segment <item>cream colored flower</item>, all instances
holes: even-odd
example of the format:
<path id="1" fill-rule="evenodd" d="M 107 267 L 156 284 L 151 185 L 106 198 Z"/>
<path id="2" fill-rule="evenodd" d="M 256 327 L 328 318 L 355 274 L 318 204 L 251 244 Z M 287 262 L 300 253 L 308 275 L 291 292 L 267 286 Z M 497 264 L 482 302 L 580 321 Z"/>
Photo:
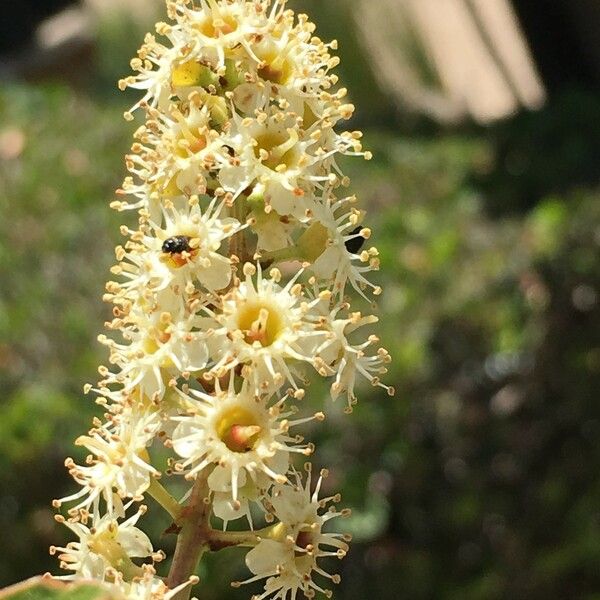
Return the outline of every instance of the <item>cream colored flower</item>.
<path id="1" fill-rule="evenodd" d="M 323 530 L 326 523 L 333 518 L 346 514 L 345 510 L 338 513 L 334 507 L 324 510 L 330 501 L 340 501 L 338 496 L 319 500 L 318 496 L 322 481 L 321 475 L 312 494 L 310 490 L 311 485 L 309 476 L 304 486 L 296 473 L 294 485 L 275 485 L 269 495 L 270 510 L 279 521 L 269 536 L 262 539 L 246 556 L 246 565 L 255 576 L 242 583 L 248 583 L 261 579 L 266 579 L 263 594 L 252 596 L 257 600 L 271 598 L 283 600 L 295 600 L 300 592 L 307 598 L 313 598 L 316 592 L 320 592 L 331 598 L 331 591 L 324 588 L 314 580 L 317 575 L 330 580 L 334 583 L 339 583 L 341 577 L 327 573 L 319 564 L 319 560 L 324 557 L 332 557 L 343 558 L 348 550 L 347 537 L 336 533 L 327 533 Z"/>
<path id="2" fill-rule="evenodd" d="M 90 517 L 86 515 L 68 519 L 58 515 L 56 520 L 65 525 L 77 536 L 78 540 L 70 543 L 63 547 L 50 547 L 51 554 L 58 554 L 62 568 L 73 572 L 63 579 L 95 579 L 104 580 L 115 571 L 128 578 L 136 576 L 140 570 L 130 559 L 150 557 L 153 553 L 152 544 L 146 534 L 136 527 L 137 522 L 147 509 L 143 505 L 133 516 L 120 523 L 109 513 L 101 517 L 95 514 Z"/>
<path id="3" fill-rule="evenodd" d="M 373 334 L 352 343 L 349 338 L 358 336 L 353 333 L 365 326 L 377 323 L 379 319 L 373 315 L 363 316 L 359 311 L 345 316 L 340 316 L 348 310 L 348 304 L 340 304 L 335 306 L 319 320 L 325 334 L 324 340 L 314 351 L 316 358 L 315 363 L 318 371 L 323 377 L 334 376 L 334 381 L 331 386 L 331 395 L 334 400 L 342 393 L 346 391 L 349 411 L 356 402 L 355 387 L 357 376 L 361 376 L 367 379 L 371 385 L 384 388 L 391 397 L 394 393 L 394 388 L 381 382 L 380 376 L 387 373 L 387 365 L 392 361 L 389 353 L 383 348 L 378 348 L 375 353 L 368 353 L 369 349 L 380 341 Z"/>
<path id="4" fill-rule="evenodd" d="M 359 226 L 364 214 L 352 206 L 356 199 L 352 197 L 339 200 L 325 192 L 323 201 L 315 207 L 313 221 L 297 242 L 302 258 L 312 263 L 309 269 L 318 279 L 326 284 L 332 282 L 333 292 L 342 298 L 347 282 L 364 298 L 364 289 L 371 288 L 376 296 L 381 293 L 381 289 L 369 281 L 365 276 L 368 272 L 379 270 L 378 252 L 375 248 L 354 252 L 348 251 L 348 245 L 352 246 L 351 242 L 357 238 L 368 239 L 371 234 L 370 230 Z"/>
<path id="5" fill-rule="evenodd" d="M 312 448 L 299 442 L 301 438 L 290 436 L 289 428 L 311 419 L 288 420 L 293 411 L 284 408 L 284 400 L 269 404 L 267 398 L 256 396 L 251 387 L 246 385 L 236 394 L 233 377 L 227 389 L 222 391 L 218 385 L 214 394 L 191 390 L 183 397 L 188 406 L 188 414 L 172 418 L 178 424 L 172 435 L 172 444 L 176 453 L 185 460 L 176 466 L 176 470 L 185 472 L 188 479 L 195 478 L 203 469 L 212 468 L 208 481 L 210 489 L 218 493 L 229 493 L 234 511 L 239 511 L 238 516 L 245 515 L 238 497 L 240 490 L 252 485 L 260 487 L 265 483 L 263 475 L 277 482 L 286 481 L 286 474 L 289 468 L 289 453 L 294 452 L 309 455 Z"/>
<path id="6" fill-rule="evenodd" d="M 172 589 L 166 585 L 162 578 L 158 577 L 154 568 L 152 565 L 142 565 L 142 575 L 136 577 L 130 581 L 125 580 L 119 573 L 116 573 L 113 581 L 107 586 L 110 593 L 115 595 L 116 598 L 122 598 L 125 600 L 170 600 L 187 587 L 196 584 L 200 579 L 196 576 L 192 576 L 186 581 Z"/>
<path id="7" fill-rule="evenodd" d="M 146 449 L 158 432 L 161 425 L 161 416 L 155 411 L 142 415 L 134 415 L 124 413 L 114 418 L 112 424 L 93 428 L 87 435 L 78 437 L 75 444 L 86 448 L 90 453 L 84 465 L 78 465 L 69 457 L 65 462 L 70 474 L 81 487 L 79 491 L 54 502 L 55 507 L 60 507 L 63 503 L 80 500 L 74 509 L 93 507 L 97 511 L 101 500 L 104 500 L 109 512 L 113 512 L 115 504 L 114 491 L 118 498 L 140 498 L 150 485 L 151 477 L 160 475 L 158 471 L 150 464 Z"/>
<path id="8" fill-rule="evenodd" d="M 239 482 L 240 486 L 237 491 L 237 498 L 233 500 L 231 479 L 227 468 L 218 465 L 210 475 L 209 483 L 212 494 L 212 510 L 214 515 L 223 521 L 223 530 L 227 529 L 228 522 L 245 517 L 252 529 L 253 521 L 251 510 L 252 505 L 262 508 L 261 499 L 273 482 L 272 478 L 262 472 L 256 473 L 251 478 L 241 472 Z"/>
<path id="9" fill-rule="evenodd" d="M 178 198 L 206 194 L 209 189 L 217 188 L 215 173 L 229 158 L 224 138 L 214 128 L 213 113 L 199 93 L 191 95 L 186 107 L 170 106 L 167 114 L 147 107 L 148 122 L 136 131 L 136 142 L 132 147 L 133 153 L 127 156 L 127 166 L 133 177 L 124 182 L 123 191 L 136 197 L 138 201 L 128 207 L 142 206 L 148 209 L 152 218 L 157 219 L 160 215 L 158 210 L 167 198 L 176 203 Z"/>
<path id="10" fill-rule="evenodd" d="M 296 221 L 288 215 L 281 215 L 273 210 L 265 213 L 264 196 L 264 184 L 257 184 L 254 191 L 248 200 L 254 210 L 249 215 L 249 226 L 251 230 L 257 237 L 257 241 L 256 245 L 257 251 L 274 251 L 286 248 L 292 246 L 293 240 L 291 236 L 293 231 L 297 225 Z"/>
<path id="11" fill-rule="evenodd" d="M 329 53 L 337 44 L 325 44 L 313 36 L 314 26 L 304 15 L 299 15 L 297 21 L 292 11 L 284 11 L 285 0 L 235 0 L 224 2 L 213 0 L 201 0 L 199 7 L 191 7 L 183 0 L 175 0 L 169 4 L 169 15 L 173 24 L 161 23 L 157 24 L 157 33 L 166 38 L 166 46 L 149 34 L 132 65 L 137 74 L 123 79 L 119 84 L 122 90 L 128 87 L 145 91 L 145 95 L 135 108 L 146 102 L 164 109 L 174 95 L 185 101 L 190 90 L 223 86 L 231 90 L 232 83 L 219 80 L 227 77 L 227 61 L 239 63 L 239 78 L 261 81 L 273 86 L 273 94 L 292 89 L 297 96 L 318 98 L 321 93 L 334 85 L 338 78 L 327 73 L 340 62 Z M 217 76 L 212 79 L 206 68 Z"/>
<path id="12" fill-rule="evenodd" d="M 247 262 L 244 268 L 245 280 L 236 284 L 221 300 L 219 307 L 210 315 L 217 325 L 209 342 L 210 353 L 214 363 L 209 372 L 220 378 L 240 365 L 244 367 L 244 376 L 254 384 L 259 392 L 275 391 L 287 380 L 296 388 L 295 364 L 312 363 L 311 342 L 315 345 L 323 334 L 309 317 L 312 307 L 320 300 L 310 300 L 302 296 L 302 286 L 295 282 L 300 273 L 283 287 L 278 284 L 281 274 L 274 269 L 269 278 L 264 277 L 260 269 Z M 252 278 L 256 274 L 256 283 Z"/>
<path id="13" fill-rule="evenodd" d="M 130 245 L 119 266 L 118 274 L 128 281 L 120 286 L 132 298 L 140 294 L 140 290 L 151 290 L 157 292 L 170 288 L 173 295 L 182 299 L 194 292 L 197 284 L 209 291 L 223 289 L 230 284 L 232 265 L 230 259 L 220 253 L 229 238 L 245 227 L 235 219 L 224 215 L 224 204 L 214 200 L 202 210 L 197 198 L 184 209 L 177 210 L 174 205 L 162 208 L 162 225 L 152 223 L 147 234 L 135 235 L 139 242 Z M 170 309 L 163 302 L 161 307 L 164 311 Z M 177 306 L 175 300 L 171 306 Z"/>
<path id="14" fill-rule="evenodd" d="M 236 197 L 250 189 L 257 200 L 261 195 L 265 212 L 273 210 L 282 215 L 289 215 L 304 221 L 310 219 L 316 204 L 315 191 L 338 177 L 330 171 L 335 164 L 333 158 L 336 153 L 360 153 L 360 144 L 355 138 L 334 134 L 332 122 L 325 128 L 319 128 L 320 122 L 304 130 L 304 121 L 297 113 L 272 106 L 263 111 L 257 109 L 256 116 L 243 118 L 234 113 L 231 125 L 224 137 L 226 145 L 233 150 L 233 156 L 229 158 L 229 165 L 222 167 L 217 174 L 221 185 Z"/>
<path id="15" fill-rule="evenodd" d="M 184 306 L 176 312 L 159 311 L 155 306 L 148 307 L 149 312 L 136 305 L 128 305 L 125 316 L 115 319 L 110 326 L 120 330 L 126 343 L 119 343 L 102 335 L 99 340 L 110 348 L 110 362 L 119 368 L 115 373 L 105 372 L 104 385 L 121 385 L 126 392 L 139 388 L 143 395 L 160 398 L 165 394 L 166 384 L 172 377 L 185 372 L 201 371 L 206 365 L 208 360 L 208 351 L 205 339 L 206 334 L 196 329 L 196 312 L 187 313 Z"/>

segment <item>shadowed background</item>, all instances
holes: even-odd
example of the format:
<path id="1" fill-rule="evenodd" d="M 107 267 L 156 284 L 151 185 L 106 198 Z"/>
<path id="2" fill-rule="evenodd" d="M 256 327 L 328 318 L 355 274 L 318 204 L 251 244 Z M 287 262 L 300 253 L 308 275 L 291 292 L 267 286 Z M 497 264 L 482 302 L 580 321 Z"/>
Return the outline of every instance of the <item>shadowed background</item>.
<path id="1" fill-rule="evenodd" d="M 365 387 L 352 417 L 334 405 L 329 420 L 309 433 L 317 443 L 316 464 L 331 467 L 327 488 L 340 489 L 354 516 L 342 524 L 355 535 L 352 551 L 339 566 L 343 579 L 335 597 L 345 600 L 544 598 L 600 599 L 600 312 L 600 196 L 598 192 L 600 145 L 600 10 L 594 0 L 331 0 L 299 0 L 292 5 L 313 16 L 322 39 L 340 39 L 341 78 L 358 110 L 352 127 L 365 129 L 365 145 L 375 153 L 373 162 L 343 161 L 368 215 L 382 259 L 381 335 L 394 360 L 387 379 L 398 389 L 394 399 Z M 78 456 L 71 441 L 86 430 L 97 407 L 80 390 L 107 357 L 95 339 L 109 313 L 101 298 L 120 224 L 133 216 L 112 213 L 107 205 L 125 173 L 123 161 L 134 127 L 120 118 L 135 96 L 116 92 L 115 80 L 129 71 L 128 62 L 161 6 L 150 0 L 23 1 L 0 7 L 0 541 L 0 586 L 56 567 L 46 548 L 65 539 L 53 522 L 50 501 L 74 489 L 62 465 L 66 455 Z M 230 590 L 228 581 L 246 577 L 240 553 L 229 549 L 210 557 L 203 569 L 203 600 L 247 599 L 255 589 Z M 174 537 L 161 534 L 170 523 L 159 515 L 146 521 L 157 547 L 173 550 Z M 305 402 L 319 406 L 326 394 L 314 385 Z"/>

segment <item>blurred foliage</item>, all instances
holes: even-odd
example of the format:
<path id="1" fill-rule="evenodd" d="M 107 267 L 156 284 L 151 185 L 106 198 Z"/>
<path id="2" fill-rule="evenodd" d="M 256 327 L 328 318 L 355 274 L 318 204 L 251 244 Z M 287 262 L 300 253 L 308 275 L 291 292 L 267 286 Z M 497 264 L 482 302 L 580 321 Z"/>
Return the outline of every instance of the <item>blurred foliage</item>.
<path id="1" fill-rule="evenodd" d="M 41 577 L 36 577 L 11 587 L 0 592 L 0 600 L 111 600 L 112 596 L 99 586 L 88 583 L 70 584 L 45 579 Z"/>
<path id="2" fill-rule="evenodd" d="M 343 580 L 336 597 L 344 600 L 422 598 L 459 600 L 596 598 L 600 583 L 600 405 L 596 396 L 600 385 L 600 195 L 597 190 L 599 96 L 580 93 L 557 98 L 540 112 L 521 115 L 488 129 L 404 134 L 382 124 L 371 87 L 347 83 L 361 115 L 371 123 L 364 144 L 375 152 L 374 161 L 344 163 L 365 206 L 382 256 L 380 315 L 383 342 L 395 358 L 388 378 L 398 389 L 395 399 L 366 388 L 352 417 L 344 416 L 340 403 L 331 406 L 331 418 L 309 433 L 318 443 L 317 461 L 332 468 L 326 487 L 342 492 L 354 515 L 344 524 L 356 537 L 351 554 L 340 564 Z M 132 39 L 128 24 L 101 27 L 99 61 L 87 91 L 6 84 L 0 92 L 0 337 L 0 529 L 5 551 L 0 553 L 0 585 L 57 567 L 45 549 L 65 534 L 53 524 L 50 500 L 73 490 L 61 464 L 97 407 L 79 392 L 106 356 L 94 339 L 108 315 L 101 297 L 120 223 L 136 217 L 112 214 L 107 205 L 125 170 L 121 163 L 134 127 L 120 120 L 128 99 L 97 92 L 125 68 L 124 54 Z M 247 576 L 237 549 L 211 555 L 202 567 L 203 600 L 248 599 L 250 589 L 230 590 L 226 582 Z M 325 2 L 305 9 L 324 13 L 323 37 L 350 37 L 348 28 L 330 18 Z M 149 522 L 157 545 L 170 552 L 175 538 L 160 534 L 169 524 L 162 516 Z M 360 52 L 349 38 L 341 46 L 350 79 L 369 65 L 352 67 Z M 324 393 L 315 385 L 305 402 L 321 403 Z"/>
<path id="3" fill-rule="evenodd" d="M 0 163 L 0 525 L 3 540 L 11 540 L 11 552 L 1 552 L 0 579 L 5 583 L 51 568 L 53 561 L 43 558 L 55 532 L 48 500 L 68 483 L 62 464 L 75 435 L 86 430 L 95 407 L 89 398 L 82 399 L 81 388 L 86 381 L 93 380 L 100 356 L 94 340 L 108 314 L 100 300 L 111 259 L 111 247 L 116 241 L 118 219 L 105 206 L 121 177 L 122 152 L 128 148 L 129 132 L 122 126 L 119 107 L 104 108 L 61 88 L 5 87 L 0 94 L 0 149 L 4 159 Z M 39 549 L 34 560 L 30 549 Z"/>

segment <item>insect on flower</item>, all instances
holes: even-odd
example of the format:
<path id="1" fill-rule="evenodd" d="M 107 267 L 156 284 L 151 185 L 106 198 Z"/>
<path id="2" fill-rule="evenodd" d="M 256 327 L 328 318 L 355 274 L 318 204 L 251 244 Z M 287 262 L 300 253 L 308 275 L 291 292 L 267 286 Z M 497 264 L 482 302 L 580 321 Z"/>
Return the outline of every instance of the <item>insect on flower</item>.
<path id="1" fill-rule="evenodd" d="M 355 254 L 360 250 L 366 241 L 364 237 L 356 234 L 359 234 L 362 230 L 364 226 L 358 226 L 350 232 L 350 235 L 357 236 L 344 242 L 346 248 L 350 253 Z"/>
<path id="2" fill-rule="evenodd" d="M 177 235 L 169 238 L 164 241 L 162 245 L 162 252 L 170 254 L 179 254 L 185 251 L 189 252 L 191 248 L 189 244 L 190 240 L 189 236 L 181 235 Z"/>

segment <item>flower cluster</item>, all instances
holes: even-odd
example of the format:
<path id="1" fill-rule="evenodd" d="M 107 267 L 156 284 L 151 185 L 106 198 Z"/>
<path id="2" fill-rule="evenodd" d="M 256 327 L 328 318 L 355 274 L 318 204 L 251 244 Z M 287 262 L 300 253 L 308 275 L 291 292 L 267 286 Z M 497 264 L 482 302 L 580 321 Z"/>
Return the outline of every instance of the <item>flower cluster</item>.
<path id="1" fill-rule="evenodd" d="M 250 546 L 245 560 L 254 580 L 267 579 L 258 599 L 310 597 L 322 589 L 319 579 L 340 580 L 317 564 L 322 556 L 345 556 L 348 538 L 322 530 L 327 520 L 346 513 L 333 506 L 340 498 L 318 499 L 324 472 L 312 491 L 309 467 L 305 479 L 294 466 L 294 455 L 309 456 L 315 448 L 298 433 L 299 425 L 326 418 L 322 411 L 302 416 L 298 408 L 311 371 L 330 380 L 331 398 L 345 397 L 348 413 L 354 404 L 357 376 L 392 393 L 380 378 L 391 358 L 369 329 L 378 319 L 352 310 L 346 294 L 351 288 L 366 298 L 382 291 L 366 277 L 379 266 L 377 250 L 366 243 L 371 235 L 355 197 L 340 193 L 350 184 L 336 162 L 338 155 L 371 156 L 361 148 L 361 132 L 341 130 L 354 111 L 332 70 L 338 63 L 335 42 L 327 44 L 314 36 L 314 24 L 285 8 L 285 0 L 167 0 L 169 23 L 157 23 L 156 36 L 148 34 L 132 65 L 135 74 L 122 80 L 119 87 L 143 90 L 143 97 L 125 117 L 132 120 L 134 110 L 145 118 L 126 161 L 129 173 L 112 208 L 138 210 L 138 228 L 122 227 L 126 242 L 116 249 L 115 279 L 107 284 L 105 300 L 114 306 L 108 334 L 98 337 L 109 349 L 109 366 L 100 366 L 101 381 L 93 389 L 106 415 L 75 442 L 89 453 L 82 465 L 69 458 L 65 463 L 80 489 L 55 503 L 57 509 L 68 503 L 68 514 L 57 516 L 79 539 L 56 551 L 70 578 L 96 578 L 130 598 L 173 597 L 194 582 L 195 561 L 204 549 L 236 545 Z M 125 513 L 149 495 L 170 513 L 179 542 L 166 583 L 156 575 L 156 563 L 165 558 L 136 525 L 146 509 L 142 504 L 130 518 Z M 178 503 L 160 481 L 164 475 L 188 484 L 189 490 Z M 151 455 L 160 443 L 173 453 L 166 468 L 159 469 Z M 249 531 L 227 531 L 228 522 L 246 519 Z M 262 519 L 268 526 L 255 530 L 254 520 Z M 222 529 L 213 528 L 214 519 L 222 521 Z"/>

